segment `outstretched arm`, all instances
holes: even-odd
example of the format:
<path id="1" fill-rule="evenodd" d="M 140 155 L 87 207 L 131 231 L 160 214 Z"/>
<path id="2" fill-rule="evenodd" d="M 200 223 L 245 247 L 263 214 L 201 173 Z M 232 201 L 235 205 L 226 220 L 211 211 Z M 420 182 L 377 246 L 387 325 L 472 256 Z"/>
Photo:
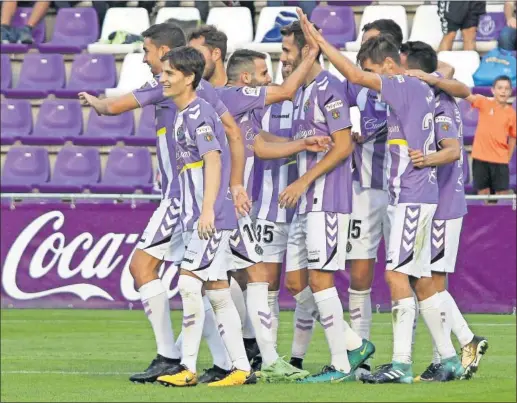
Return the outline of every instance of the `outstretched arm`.
<path id="1" fill-rule="evenodd" d="M 125 112 L 139 108 L 140 106 L 132 92 L 121 96 L 115 97 L 111 97 L 100 99 L 85 92 L 78 93 L 80 99 L 88 105 L 92 106 L 99 115 L 118 115 Z"/>
<path id="2" fill-rule="evenodd" d="M 410 76 L 416 77 L 432 86 L 440 89 L 452 96 L 465 99 L 470 102 L 473 102 L 476 96 L 472 94 L 469 88 L 464 84 L 456 80 L 452 79 L 442 78 L 435 75 L 426 73 L 420 70 L 409 70 L 405 73 Z"/>
<path id="3" fill-rule="evenodd" d="M 284 141 L 284 138 L 266 132 L 262 132 L 254 138 L 254 151 L 257 156 L 262 159 L 274 159 L 285 158 L 303 151 L 321 152 L 327 150 L 332 144 L 331 138 L 327 136 L 314 136 L 303 139 L 300 139 L 292 141 Z"/>

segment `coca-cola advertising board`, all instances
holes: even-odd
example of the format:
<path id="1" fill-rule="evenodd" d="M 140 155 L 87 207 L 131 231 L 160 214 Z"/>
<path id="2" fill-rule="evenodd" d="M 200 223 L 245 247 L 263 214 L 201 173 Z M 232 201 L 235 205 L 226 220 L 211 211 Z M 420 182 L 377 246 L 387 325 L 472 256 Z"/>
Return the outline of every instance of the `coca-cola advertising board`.
<path id="1" fill-rule="evenodd" d="M 156 207 L 156 203 L 114 204 L 28 204 L 22 203 L 13 207 L 3 204 L 1 208 L 1 307 L 28 308 L 74 308 L 141 309 L 139 296 L 129 271 L 129 262 L 143 230 Z M 469 206 L 469 214 L 465 217 L 456 273 L 450 277 L 449 287 L 464 312 L 488 312 L 511 313 L 516 305 L 516 215 L 511 206 Z M 383 278 L 384 268 L 384 249 L 381 245 L 372 292 L 373 309 L 390 310 L 390 295 Z M 181 302 L 176 288 L 177 268 L 166 262 L 160 270 L 160 275 L 169 292 L 172 308 L 181 308 Z M 344 303 L 347 307 L 348 271 L 338 272 L 335 282 Z M 281 308 L 294 308 L 294 299 L 282 288 L 280 296 Z"/>

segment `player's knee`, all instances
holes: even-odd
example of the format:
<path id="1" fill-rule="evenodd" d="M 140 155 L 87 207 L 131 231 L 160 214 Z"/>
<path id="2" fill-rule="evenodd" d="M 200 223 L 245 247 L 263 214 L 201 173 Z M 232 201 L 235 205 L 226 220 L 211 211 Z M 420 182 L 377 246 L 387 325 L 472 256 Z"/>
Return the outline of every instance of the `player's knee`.
<path id="1" fill-rule="evenodd" d="M 160 261 L 157 259 L 138 249 L 134 253 L 131 259 L 129 266 L 129 270 L 131 275 L 135 281 L 138 287 L 158 277 L 156 269 L 159 267 Z"/>
<path id="2" fill-rule="evenodd" d="M 182 300 L 192 299 L 199 295 L 201 297 L 202 286 L 203 284 L 201 280 L 189 275 L 183 274 L 179 276 L 178 285 L 178 289 L 181 296 Z"/>
<path id="3" fill-rule="evenodd" d="M 246 290 L 247 289 L 248 275 L 247 270 L 236 270 L 231 273 L 231 277 L 238 283 L 242 291 Z"/>
<path id="4" fill-rule="evenodd" d="M 427 277 L 423 277 L 416 280 L 413 287 L 418 300 L 421 301 L 425 300 L 430 297 L 437 293 L 432 279 L 433 278 Z"/>
<path id="5" fill-rule="evenodd" d="M 309 274 L 309 285 L 313 293 L 321 291 L 330 288 L 334 287 L 333 273 L 329 272 L 324 272 L 315 270 L 311 270 Z"/>
<path id="6" fill-rule="evenodd" d="M 446 283 L 447 277 L 446 273 L 440 273 L 434 272 L 433 271 L 432 276 L 434 287 L 435 288 L 437 292 L 442 292 L 446 290 Z"/>
<path id="7" fill-rule="evenodd" d="M 364 291 L 370 289 L 372 283 L 373 277 L 373 273 L 368 266 L 364 267 L 354 267 L 354 262 L 350 271 L 350 288 L 357 291 Z"/>
<path id="8" fill-rule="evenodd" d="M 293 296 L 298 294 L 305 288 L 298 279 L 293 278 L 289 276 L 286 276 L 285 282 L 285 286 L 286 288 L 289 292 Z"/>

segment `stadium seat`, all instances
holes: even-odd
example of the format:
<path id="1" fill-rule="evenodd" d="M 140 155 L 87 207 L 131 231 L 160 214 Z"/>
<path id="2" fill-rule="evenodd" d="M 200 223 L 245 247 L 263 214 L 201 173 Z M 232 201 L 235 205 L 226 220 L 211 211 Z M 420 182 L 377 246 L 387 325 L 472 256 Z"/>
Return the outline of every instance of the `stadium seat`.
<path id="1" fill-rule="evenodd" d="M 57 89 L 63 88 L 65 84 L 65 69 L 63 56 L 59 54 L 48 54 L 28 53 L 24 58 L 20 74 L 19 81 L 15 88 L 11 89 L 7 89 L 3 91 L 6 97 L 19 98 L 43 98 L 52 93 Z"/>
<path id="2" fill-rule="evenodd" d="M 87 7 L 79 7 L 75 8 L 62 8 L 58 11 L 55 22 L 53 34 L 51 40 L 47 43 L 40 44 L 38 48 L 41 53 L 80 53 L 89 44 L 97 41 L 99 36 L 98 17 L 95 9 Z"/>
<path id="3" fill-rule="evenodd" d="M 8 99 L 2 99 L 1 104 L 1 122 L 0 137 L 2 145 L 6 145 L 13 144 L 16 140 L 20 140 L 30 135 L 33 125 L 31 107 L 30 103 L 26 100 Z"/>
<path id="4" fill-rule="evenodd" d="M 146 148 L 138 147 L 115 147 L 109 154 L 102 180 L 98 185 L 92 186 L 92 191 L 103 193 L 132 193 L 136 190 L 150 191 L 152 187 L 152 182 L 153 172 L 150 152 Z"/>
<path id="5" fill-rule="evenodd" d="M 164 7 L 160 8 L 156 16 L 156 24 L 162 23 L 166 21 L 170 18 L 173 18 L 179 20 L 184 20 L 189 21 L 194 20 L 201 21 L 201 17 L 200 13 L 198 9 L 194 7 Z"/>
<path id="6" fill-rule="evenodd" d="M 213 25 L 219 30 L 225 33 L 228 38 L 228 52 L 231 52 L 246 44 L 250 43 L 253 39 L 253 29 L 251 11 L 245 7 L 215 7 L 210 9 L 207 19 L 207 25 Z"/>
<path id="7" fill-rule="evenodd" d="M 142 109 L 139 122 L 138 127 L 134 136 L 127 136 L 123 138 L 124 145 L 139 146 L 156 146 L 156 137 L 155 114 L 155 109 L 154 105 L 148 105 Z"/>
<path id="8" fill-rule="evenodd" d="M 11 62 L 9 56 L 5 54 L 1 54 L 1 64 L 0 69 L 1 73 L 0 76 L 1 84 L 0 86 L 1 90 L 11 88 L 12 84 L 12 71 Z"/>
<path id="9" fill-rule="evenodd" d="M 437 54 L 439 60 L 449 64 L 455 68 L 454 78 L 471 88 L 474 87 L 473 75 L 479 66 L 480 62 L 479 54 L 475 51 L 442 51 Z"/>
<path id="10" fill-rule="evenodd" d="M 104 92 L 106 88 L 110 88 L 116 86 L 117 74 L 114 55 L 104 54 L 90 54 L 84 53 L 75 56 L 71 69 L 70 78 L 65 89 L 56 90 L 54 93 L 57 97 L 66 98 L 77 98 L 78 93 L 82 91 L 86 91 L 91 94 L 97 96 Z"/>
<path id="11" fill-rule="evenodd" d="M 256 29 L 256 33 L 253 42 L 247 43 L 242 47 L 262 52 L 275 53 L 281 53 L 281 42 L 275 43 L 261 43 L 268 31 L 274 27 L 277 16 L 283 11 L 296 14 L 296 7 L 288 6 L 283 7 L 265 7 L 261 9 Z"/>
<path id="12" fill-rule="evenodd" d="M 431 45 L 433 49 L 437 50 L 443 36 L 440 19 L 437 13 L 437 5 L 421 5 L 416 10 L 414 17 L 409 41 L 421 41 Z"/>
<path id="13" fill-rule="evenodd" d="M 81 104 L 78 100 L 63 100 L 49 99 L 44 101 L 39 109 L 39 111 L 32 135 L 22 139 L 23 144 L 36 145 L 62 145 L 68 140 L 72 140 L 81 134 L 83 129 L 83 124 Z"/>
<path id="14" fill-rule="evenodd" d="M 50 177 L 50 166 L 48 153 L 45 148 L 24 146 L 10 147 L 7 153 L 1 176 L 1 192 L 29 192 L 34 188 L 38 188 L 40 185 L 48 182 Z"/>
<path id="15" fill-rule="evenodd" d="M 356 106 L 350 108 L 350 118 L 352 125 L 352 132 L 356 132 L 360 134 L 361 134 L 360 113 L 360 109 Z"/>
<path id="16" fill-rule="evenodd" d="M 311 15 L 311 21 L 321 29 L 324 36 L 330 43 L 339 48 L 344 47 L 345 43 L 348 42 L 355 41 L 356 37 L 356 30 L 353 9 L 346 6 L 317 6 L 313 11 Z"/>
<path id="17" fill-rule="evenodd" d="M 403 35 L 403 41 L 405 42 L 408 37 L 408 22 L 405 8 L 400 5 L 387 6 L 381 5 L 373 5 L 365 7 L 362 15 L 360 27 L 356 41 L 346 43 L 346 50 L 351 51 L 359 51 L 361 44 L 362 30 L 365 25 L 378 19 L 392 19 L 401 27 Z"/>
<path id="18" fill-rule="evenodd" d="M 328 67 L 329 72 L 336 76 L 338 78 L 342 81 L 344 81 L 344 77 L 333 65 L 329 63 L 329 69 Z M 345 52 L 340 52 L 349 59 L 355 64 L 357 59 L 357 56 L 358 52 L 351 52 L 343 51 Z"/>
<path id="19" fill-rule="evenodd" d="M 96 148 L 88 147 L 65 146 L 59 152 L 56 159 L 53 172 L 49 183 L 41 186 L 40 191 L 47 193 L 72 192 L 70 193 L 81 192 L 99 182 L 101 174 L 101 165 L 99 152 Z"/>
<path id="20" fill-rule="evenodd" d="M 134 135 L 134 118 L 133 111 L 129 111 L 115 116 L 100 116 L 92 109 L 91 109 L 86 129 L 82 135 L 73 139 L 73 143 L 76 145 L 115 145 L 118 141 L 122 141 L 125 137 Z"/>
<path id="21" fill-rule="evenodd" d="M 463 136 L 465 145 L 472 145 L 473 143 L 474 137 L 478 122 L 479 117 L 479 113 L 476 108 L 472 108 L 470 102 L 463 100 L 459 100 L 458 104 L 462 118 L 463 124 Z"/>
<path id="22" fill-rule="evenodd" d="M 25 53 L 32 47 L 34 47 L 41 43 L 45 40 L 45 22 L 43 18 L 32 30 L 32 34 L 34 41 L 34 45 L 18 44 L 0 44 L 0 51 L 3 53 Z M 18 27 L 25 26 L 32 12 L 32 8 L 21 7 L 17 7 L 15 14 L 11 22 L 11 26 Z"/>
<path id="23" fill-rule="evenodd" d="M 101 34 L 101 40 L 107 40 L 110 34 L 117 31 L 124 31 L 133 34 L 139 35 L 150 26 L 149 14 L 145 8 L 135 7 L 124 7 L 122 8 L 114 7 L 108 9 L 103 24 Z M 140 51 L 142 47 L 142 43 L 124 44 L 106 44 L 97 42 L 88 45 L 88 53 L 95 53 L 124 54 Z"/>
<path id="24" fill-rule="evenodd" d="M 123 95 L 140 87 L 153 78 L 151 71 L 148 65 L 143 63 L 143 56 L 140 52 L 126 55 L 122 64 L 119 80 L 116 88 L 107 88 L 105 91 L 106 96 L 110 97 Z"/>

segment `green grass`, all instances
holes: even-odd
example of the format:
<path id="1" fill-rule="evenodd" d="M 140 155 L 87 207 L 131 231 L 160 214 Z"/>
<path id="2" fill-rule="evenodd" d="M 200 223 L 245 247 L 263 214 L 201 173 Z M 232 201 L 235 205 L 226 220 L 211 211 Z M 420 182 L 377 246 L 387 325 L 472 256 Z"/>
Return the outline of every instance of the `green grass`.
<path id="1" fill-rule="evenodd" d="M 212 390 L 203 385 L 193 388 L 165 388 L 159 385 L 134 385 L 127 380 L 129 374 L 144 369 L 155 354 L 154 339 L 145 315 L 140 311 L 60 310 L 4 310 L 1 315 L 1 401 L 55 401 L 106 402 L 110 401 L 193 402 L 210 401 L 214 402 L 333 401 L 435 401 L 516 401 L 516 327 L 515 316 L 482 315 L 468 315 L 467 319 L 476 333 L 488 337 L 490 346 L 474 379 L 440 384 L 386 385 L 365 385 L 358 383 L 327 385 L 262 384 Z M 389 314 L 374 314 L 372 340 L 376 345 L 375 365 L 389 361 L 391 352 L 391 324 Z M 329 354 L 323 333 L 318 326 L 305 361 L 309 371 L 317 371 L 328 362 Z M 424 324 L 419 323 L 414 359 L 414 372 L 419 373 L 428 365 L 431 354 L 431 343 Z M 292 333 L 292 312 L 283 312 L 279 332 L 279 353 L 289 355 Z M 206 347 L 203 343 L 198 366 L 199 370 L 211 366 L 210 358 Z M 179 312 L 173 312 L 173 320 L 177 336 L 181 322 Z"/>

